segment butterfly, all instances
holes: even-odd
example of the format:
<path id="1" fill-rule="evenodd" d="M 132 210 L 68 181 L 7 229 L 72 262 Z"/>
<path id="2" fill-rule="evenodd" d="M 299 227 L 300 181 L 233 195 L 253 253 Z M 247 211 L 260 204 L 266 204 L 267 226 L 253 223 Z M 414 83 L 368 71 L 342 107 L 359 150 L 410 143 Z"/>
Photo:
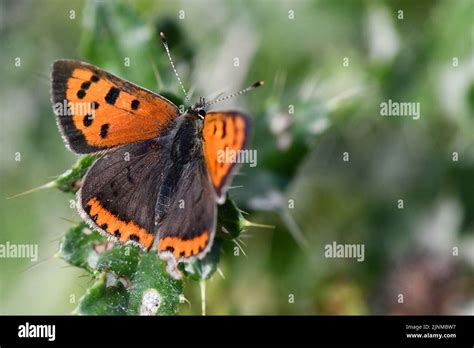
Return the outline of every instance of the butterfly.
<path id="1" fill-rule="evenodd" d="M 263 80 L 233 95 L 208 103 L 202 98 L 181 113 L 178 107 L 166 98 L 118 77 L 99 68 L 77 60 L 56 60 L 52 67 L 52 101 L 58 127 L 68 148 L 78 154 L 92 154 L 97 153 L 101 155 L 88 170 L 77 194 L 78 212 L 90 227 L 111 239 L 124 244 L 135 244 L 146 250 L 157 250 L 161 258 L 168 261 L 167 271 L 179 278 L 174 271 L 178 262 L 189 262 L 197 258 L 203 258 L 212 246 L 216 230 L 217 204 L 222 204 L 226 198 L 226 192 L 238 164 L 219 160 L 220 151 L 239 151 L 247 148 L 251 126 L 251 118 L 239 111 L 207 111 L 210 104 L 244 92 L 263 84 Z M 164 34 L 161 34 L 170 62 L 187 97 L 173 63 Z"/>

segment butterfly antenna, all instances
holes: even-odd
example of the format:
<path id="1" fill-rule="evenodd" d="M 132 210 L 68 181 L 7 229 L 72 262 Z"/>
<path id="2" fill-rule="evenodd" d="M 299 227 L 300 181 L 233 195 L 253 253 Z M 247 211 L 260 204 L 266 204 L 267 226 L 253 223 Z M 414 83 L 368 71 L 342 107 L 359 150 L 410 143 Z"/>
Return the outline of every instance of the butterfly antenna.
<path id="1" fill-rule="evenodd" d="M 178 73 L 176 69 L 170 53 L 170 52 L 167 39 L 164 33 L 160 31 L 160 36 L 163 44 L 164 46 L 170 62 L 176 77 L 178 81 L 185 96 L 186 101 L 189 105 L 190 102 L 189 97 L 186 91 Z"/>
<path id="2" fill-rule="evenodd" d="M 264 82 L 265 81 L 261 80 L 256 82 L 248 87 L 244 89 L 229 95 L 215 99 L 215 100 L 208 102 L 204 105 L 206 107 L 213 104 L 226 100 L 227 100 L 245 93 L 250 91 L 256 88 L 264 85 Z"/>

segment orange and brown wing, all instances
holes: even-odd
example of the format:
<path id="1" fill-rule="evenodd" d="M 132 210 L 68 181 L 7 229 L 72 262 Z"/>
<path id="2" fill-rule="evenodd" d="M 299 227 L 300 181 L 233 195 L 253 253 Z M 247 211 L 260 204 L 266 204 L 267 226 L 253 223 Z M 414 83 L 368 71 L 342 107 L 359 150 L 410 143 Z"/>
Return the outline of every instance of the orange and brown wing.
<path id="1" fill-rule="evenodd" d="M 77 153 L 91 153 L 130 143 L 157 137 L 163 134 L 167 130 L 179 113 L 178 108 L 170 101 L 152 92 L 128 82 L 89 64 L 73 60 L 58 60 L 52 66 L 52 102 L 58 125 L 65 139 L 71 150 Z"/>
<path id="2" fill-rule="evenodd" d="M 232 173 L 236 168 L 236 159 L 240 150 L 244 150 L 248 143 L 250 128 L 250 118 L 242 113 L 235 111 L 228 111 L 224 112 L 210 112 L 205 116 L 203 134 L 204 153 L 210 178 L 218 198 L 218 203 L 223 203 L 225 200 L 226 189 L 230 182 Z"/>

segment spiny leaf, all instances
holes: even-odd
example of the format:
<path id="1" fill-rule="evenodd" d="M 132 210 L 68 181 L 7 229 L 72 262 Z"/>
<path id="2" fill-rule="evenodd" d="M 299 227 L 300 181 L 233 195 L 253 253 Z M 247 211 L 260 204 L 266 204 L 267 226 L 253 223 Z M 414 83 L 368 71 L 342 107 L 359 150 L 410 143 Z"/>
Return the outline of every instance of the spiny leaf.
<path id="1" fill-rule="evenodd" d="M 96 268 L 99 255 L 94 249 L 94 246 L 99 242 L 103 242 L 106 240 L 99 233 L 95 232 L 87 234 L 83 232 L 87 227 L 85 223 L 82 222 L 67 231 L 61 242 L 57 256 L 62 257 L 64 260 L 72 265 L 82 268 L 92 273 Z"/>
<path id="2" fill-rule="evenodd" d="M 105 271 L 113 273 L 116 276 L 130 279 L 136 271 L 142 252 L 138 247 L 130 245 L 126 246 L 120 246 L 119 244 L 115 244 L 112 249 L 102 252 L 99 256 L 96 267 L 100 271 Z"/>
<path id="3" fill-rule="evenodd" d="M 177 308 L 183 289 L 182 282 L 172 279 L 165 270 L 164 263 L 159 258 L 155 251 L 142 254 L 140 260 L 137 270 L 133 277 L 130 289 L 130 296 L 129 313 L 134 314 L 148 314 L 173 315 L 177 313 Z"/>
<path id="4" fill-rule="evenodd" d="M 69 170 L 62 174 L 52 182 L 54 187 L 56 187 L 64 192 L 75 192 L 79 187 L 78 183 L 86 173 L 88 169 L 98 157 L 97 155 L 87 155 L 80 158 Z"/>
<path id="5" fill-rule="evenodd" d="M 87 290 L 85 295 L 80 299 L 78 307 L 75 312 L 75 313 L 83 315 L 125 315 L 127 312 L 127 306 L 129 294 L 123 284 L 119 281 L 113 279 L 113 284 L 107 284 L 107 273 L 102 273 L 92 287 Z"/>
<path id="6" fill-rule="evenodd" d="M 146 252 L 134 246 L 125 246 L 115 245 L 109 249 L 110 242 L 95 231 L 89 233 L 85 223 L 80 223 L 69 230 L 64 237 L 60 246 L 59 256 L 72 265 L 85 269 L 93 276 L 100 274 L 97 281 L 80 301 L 77 311 L 82 314 L 162 314 L 167 315 L 176 314 L 180 296 L 182 292 L 182 282 L 172 279 L 166 271 L 162 262 L 154 251 Z M 159 302 L 155 312 L 150 307 L 153 303 L 153 294 L 157 295 Z M 119 296 L 123 296 L 123 300 L 119 300 Z"/>
<path id="7" fill-rule="evenodd" d="M 219 205 L 217 227 L 217 231 L 220 237 L 228 240 L 233 239 L 238 237 L 244 229 L 246 221 L 241 212 L 237 207 L 233 201 L 227 196 L 226 200 L 223 205 Z"/>

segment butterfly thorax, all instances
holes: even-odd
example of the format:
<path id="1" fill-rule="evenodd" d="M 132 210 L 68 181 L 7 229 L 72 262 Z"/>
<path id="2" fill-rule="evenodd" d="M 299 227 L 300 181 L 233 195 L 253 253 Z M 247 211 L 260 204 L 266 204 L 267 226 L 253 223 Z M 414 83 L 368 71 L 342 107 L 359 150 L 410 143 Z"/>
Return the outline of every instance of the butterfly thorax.
<path id="1" fill-rule="evenodd" d="M 195 112 L 187 112 L 178 118 L 177 123 L 176 131 L 173 136 L 171 151 L 171 158 L 172 162 L 181 165 L 185 164 L 192 160 L 199 160 L 202 156 L 202 137 L 203 119 L 198 116 Z"/>

